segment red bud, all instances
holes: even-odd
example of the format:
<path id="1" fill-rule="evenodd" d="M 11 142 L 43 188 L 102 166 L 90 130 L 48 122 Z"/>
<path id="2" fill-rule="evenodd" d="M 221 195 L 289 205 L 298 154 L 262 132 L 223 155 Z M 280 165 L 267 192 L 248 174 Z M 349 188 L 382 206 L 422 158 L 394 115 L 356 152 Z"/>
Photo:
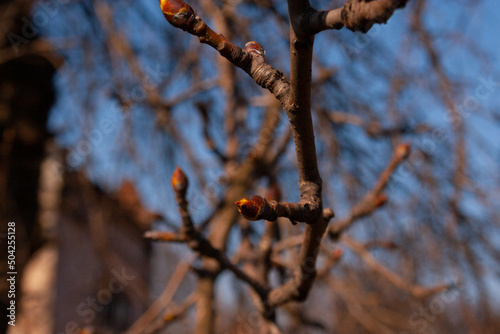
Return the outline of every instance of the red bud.
<path id="1" fill-rule="evenodd" d="M 266 200 L 260 196 L 251 196 L 240 200 L 235 203 L 238 207 L 239 212 L 247 219 L 253 221 L 261 219 L 260 215 L 265 208 L 266 204 Z"/>
<path id="2" fill-rule="evenodd" d="M 160 0 L 160 5 L 165 18 L 171 24 L 176 27 L 182 28 L 186 26 L 190 19 L 195 16 L 195 13 L 191 6 L 187 4 L 182 0 Z"/>

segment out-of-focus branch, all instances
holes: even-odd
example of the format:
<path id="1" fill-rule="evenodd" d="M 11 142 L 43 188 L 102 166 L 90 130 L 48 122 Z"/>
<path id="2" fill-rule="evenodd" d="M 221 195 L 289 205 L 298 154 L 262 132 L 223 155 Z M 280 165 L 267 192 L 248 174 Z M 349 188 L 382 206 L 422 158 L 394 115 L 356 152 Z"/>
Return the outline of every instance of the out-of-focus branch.
<path id="1" fill-rule="evenodd" d="M 226 138 L 226 143 L 223 156 L 227 159 L 222 162 L 234 161 L 237 158 L 240 145 L 238 134 L 242 129 L 243 124 L 240 121 L 244 108 L 241 103 L 241 91 L 237 82 L 237 75 L 235 66 L 221 57 L 217 57 L 217 70 L 220 78 L 219 84 L 223 93 L 224 107 L 224 126 Z M 232 40 L 235 31 L 230 26 L 231 22 L 234 18 L 233 6 L 229 5 L 225 0 L 220 5 L 212 0 L 202 0 L 200 3 L 204 12 L 210 14 L 213 23 L 217 31 L 227 39 Z"/>
<path id="2" fill-rule="evenodd" d="M 82 174 L 77 174 L 78 181 L 83 194 L 83 204 L 87 207 L 94 207 L 94 210 L 89 211 L 89 227 L 90 233 L 95 250 L 99 253 L 103 260 L 103 261 L 108 268 L 126 268 L 128 267 L 126 263 L 110 245 L 106 223 L 110 218 L 109 213 L 97 205 L 95 193 L 90 185 L 86 180 Z M 127 289 L 125 292 L 131 300 L 137 300 L 145 304 L 147 303 L 148 293 L 148 283 L 139 277 L 131 284 L 131 290 Z"/>
<path id="3" fill-rule="evenodd" d="M 386 249 L 390 250 L 399 248 L 398 247 L 398 246 L 395 242 L 388 240 L 374 240 L 366 242 L 362 245 L 367 249 L 375 249 L 377 248 L 382 249 Z"/>
<path id="4" fill-rule="evenodd" d="M 190 6 L 181 0 L 160 0 L 162 11 L 168 22 L 177 27 L 199 37 L 200 41 L 213 47 L 224 57 L 247 73 L 262 87 L 271 91 L 284 107 L 290 121 L 295 144 L 299 176 L 300 203 L 279 203 L 256 196 L 241 200 L 237 202 L 240 211 L 246 218 L 274 220 L 281 216 L 307 223 L 303 237 L 302 246 L 291 279 L 277 288 L 270 291 L 260 286 L 227 259 L 223 253 L 214 247 L 196 231 L 188 226 L 193 223 L 184 217 L 188 215 L 187 208 L 177 195 L 179 209 L 183 218 L 184 233 L 188 236 L 190 247 L 202 255 L 215 259 L 222 268 L 230 269 L 236 276 L 250 284 L 259 295 L 264 303 L 266 313 L 272 314 L 275 307 L 292 300 L 305 300 L 316 276 L 316 261 L 322 237 L 333 213 L 329 212 L 327 220 L 322 216 L 322 182 L 318 169 L 311 110 L 311 73 L 314 36 L 307 27 L 307 19 L 313 12 L 308 0 L 288 0 L 288 6 L 291 25 L 290 34 L 290 83 L 283 74 L 264 62 L 265 52 L 257 42 L 250 42 L 242 49 L 231 43 L 223 36 L 215 32 L 198 17 Z M 396 8 L 402 7 L 406 2 L 396 5 L 391 1 L 384 0 L 374 3 L 349 0 L 340 13 L 342 24 L 352 30 L 366 31 L 375 23 L 385 22 Z M 379 193 L 380 183 L 373 188 Z M 218 237 L 217 248 L 222 246 Z"/>
<path id="5" fill-rule="evenodd" d="M 228 159 L 223 152 L 220 151 L 217 147 L 214 140 L 213 139 L 210 135 L 209 132 L 209 117 L 207 107 L 204 103 L 197 103 L 197 107 L 202 117 L 203 123 L 203 134 L 207 145 L 210 149 L 220 160 L 220 161 L 224 162 L 228 161 Z"/>
<path id="6" fill-rule="evenodd" d="M 160 313 L 171 301 L 184 279 L 190 268 L 192 260 L 181 263 L 177 266 L 169 282 L 165 287 L 162 293 L 142 316 L 134 322 L 134 324 L 127 330 L 126 334 L 138 334 L 143 332 Z"/>
<path id="7" fill-rule="evenodd" d="M 303 16 L 310 8 L 309 0 L 288 0 L 288 6 L 291 26 L 290 33 L 290 97 L 285 107 L 292 128 L 298 165 L 299 177 L 299 186 L 301 197 L 300 202 L 305 210 L 310 210 L 311 215 L 303 221 L 310 222 L 305 227 L 303 243 L 297 261 L 297 265 L 293 273 L 293 277 L 282 285 L 271 291 L 268 297 L 267 303 L 270 309 L 292 300 L 305 300 L 316 276 L 316 261 L 321 239 L 328 223 L 322 218 L 322 202 L 321 195 L 322 181 L 318 170 L 311 111 L 311 81 L 312 53 L 314 39 L 312 35 L 302 34 L 300 30 L 300 21 Z"/>
<path id="8" fill-rule="evenodd" d="M 177 233 L 168 232 L 160 231 L 148 231 L 144 233 L 144 237 L 153 241 L 177 242 L 186 242 L 189 240 L 188 239 L 185 235 Z"/>
<path id="9" fill-rule="evenodd" d="M 284 132 L 279 139 L 277 145 L 276 143 L 276 148 L 273 153 L 269 155 L 266 162 L 270 167 L 275 166 L 278 160 L 285 152 L 287 148 L 290 141 L 290 137 L 292 136 L 292 130 L 293 129 L 289 128 Z"/>
<path id="10" fill-rule="evenodd" d="M 349 314 L 369 333 L 378 334 L 391 334 L 395 332 L 389 329 L 381 320 L 365 310 L 362 306 L 363 299 L 353 286 L 350 284 L 336 279 L 331 276 L 327 276 L 325 280 L 332 290 L 336 292 L 344 301 Z"/>
<path id="11" fill-rule="evenodd" d="M 372 190 L 375 194 L 380 194 L 386 186 L 392 174 L 402 161 L 408 157 L 410 153 L 410 144 L 406 143 L 402 143 L 395 147 L 392 157 L 387 166 L 382 173 L 381 173 Z"/>
<path id="12" fill-rule="evenodd" d="M 416 32 L 428 55 L 431 63 L 432 69 L 438 81 L 440 95 L 447 108 L 455 137 L 454 148 L 455 161 L 454 164 L 456 167 L 452 176 L 452 181 L 455 186 L 455 191 L 451 199 L 450 204 L 454 217 L 455 225 L 460 218 L 458 206 L 461 198 L 463 188 L 467 182 L 467 165 L 465 135 L 466 129 L 464 123 L 463 117 L 455 102 L 456 98 L 454 91 L 452 82 L 444 67 L 442 58 L 435 46 L 432 36 L 427 30 L 424 24 L 422 16 L 426 1 L 423 0 L 418 2 L 416 8 L 412 21 L 412 27 Z"/>
<path id="13" fill-rule="evenodd" d="M 375 259 L 371 253 L 367 250 L 365 246 L 346 235 L 344 235 L 342 239 L 343 243 L 358 254 L 369 267 L 374 271 L 378 273 L 390 282 L 397 287 L 406 291 L 416 298 L 424 298 L 433 294 L 441 292 L 450 289 L 454 284 L 441 284 L 429 288 L 411 284 L 395 273 L 390 270 L 380 262 Z"/>
<path id="14" fill-rule="evenodd" d="M 148 326 L 144 332 L 145 334 L 149 334 L 156 333 L 165 329 L 166 326 L 172 323 L 176 320 L 184 316 L 190 307 L 197 302 L 198 298 L 197 292 L 193 292 L 184 300 L 178 305 L 174 305 L 170 306 L 166 312 L 158 319 L 149 326 Z"/>
<path id="15" fill-rule="evenodd" d="M 376 1 L 366 0 L 348 0 L 341 8 L 325 11 L 317 11 L 311 8 L 308 15 L 303 19 L 302 26 L 303 31 L 313 34 L 315 34 L 325 30 L 334 29 L 340 30 L 344 27 L 352 31 L 360 31 L 364 33 L 368 32 L 375 23 L 381 24 L 386 23 L 393 14 L 396 9 L 404 7 L 409 0 L 380 0 Z"/>
<path id="16" fill-rule="evenodd" d="M 344 252 L 342 248 L 338 247 L 334 249 L 327 255 L 329 255 L 326 260 L 326 262 L 323 267 L 319 270 L 318 271 L 318 278 L 324 277 L 328 275 L 332 267 L 336 264 L 337 264 Z"/>
<path id="17" fill-rule="evenodd" d="M 418 133 L 426 131 L 431 128 L 425 124 L 419 124 L 415 126 L 411 126 L 404 124 L 389 127 L 385 127 L 377 121 L 366 120 L 360 116 L 340 111 L 328 112 L 325 110 L 318 110 L 329 122 L 335 125 L 349 124 L 361 127 L 365 131 L 367 135 L 373 138 L 383 137 L 411 133 Z"/>
<path id="18" fill-rule="evenodd" d="M 387 198 L 383 193 L 383 191 L 389 181 L 390 177 L 397 167 L 410 153 L 410 145 L 405 143 L 404 144 L 400 144 L 396 147 L 388 164 L 379 177 L 372 189 L 366 193 L 364 197 L 351 209 L 351 211 L 347 217 L 331 225 L 328 232 L 331 238 L 336 239 L 358 219 L 371 213 L 376 209 L 386 203 Z"/>
<path id="19" fill-rule="evenodd" d="M 145 101 L 148 105 L 152 107 L 157 117 L 157 124 L 164 127 L 167 131 L 179 144 L 192 164 L 197 167 L 196 170 L 202 170 L 201 166 L 192 148 L 186 141 L 170 119 L 170 109 L 176 104 L 186 99 L 191 97 L 201 91 L 207 90 L 215 86 L 216 81 L 210 80 L 197 82 L 188 89 L 177 96 L 168 100 L 162 97 L 160 93 L 159 86 L 153 87 L 152 85 L 147 87 L 154 89 L 144 89 Z M 120 68 L 119 64 L 122 59 L 126 61 L 132 74 L 138 82 L 143 82 L 148 76 L 146 72 L 141 65 L 140 61 L 127 39 L 119 32 L 114 23 L 112 9 L 109 4 L 103 1 L 96 1 L 94 5 L 97 16 L 105 34 L 111 58 L 112 69 L 116 74 Z M 121 80 L 114 75 L 115 84 L 117 88 L 116 97 L 125 109 L 138 101 L 124 98 L 122 91 L 124 89 Z M 198 178 L 200 184 L 204 184 L 203 176 L 199 175 Z"/>
<path id="20" fill-rule="evenodd" d="M 220 54 L 237 66 L 245 70 L 258 84 L 272 92 L 283 105 L 291 122 L 299 166 L 299 186 L 301 194 L 301 201 L 312 214 L 306 220 L 312 222 L 306 229 L 304 236 L 304 243 L 299 258 L 299 264 L 294 274 L 295 278 L 270 293 L 267 302 L 272 307 L 279 305 L 291 299 L 302 300 L 307 296 L 315 276 L 315 268 L 311 269 L 311 260 L 315 262 L 317 255 L 316 251 L 327 224 L 321 215 L 321 179 L 318 172 L 311 113 L 310 109 L 311 87 L 311 72 L 313 37 L 299 34 L 294 31 L 299 28 L 297 23 L 310 6 L 307 0 L 289 1 L 289 9 L 292 26 L 291 33 L 291 65 L 291 85 L 282 74 L 264 62 L 264 51 L 256 42 L 247 43 L 245 50 L 239 48 L 211 29 L 195 14 L 193 9 L 181 0 L 170 1 L 160 0 L 161 7 L 165 17 L 172 25 L 199 37 L 201 42 L 209 45 L 218 50 Z"/>

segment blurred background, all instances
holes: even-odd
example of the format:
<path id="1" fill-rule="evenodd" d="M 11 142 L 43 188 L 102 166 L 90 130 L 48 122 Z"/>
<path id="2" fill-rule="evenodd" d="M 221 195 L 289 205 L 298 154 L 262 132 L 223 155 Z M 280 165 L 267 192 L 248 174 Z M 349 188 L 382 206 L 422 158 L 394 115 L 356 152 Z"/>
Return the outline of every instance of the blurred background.
<path id="1" fill-rule="evenodd" d="M 3 323 L 7 306 L 6 251 L 7 222 L 16 221 L 17 259 L 17 327 L 9 327 L 9 333 L 192 333 L 194 326 L 198 259 L 185 244 L 152 243 L 142 237 L 146 230 L 176 231 L 181 225 L 169 179 L 176 166 L 181 166 L 190 179 L 188 198 L 193 221 L 209 236 L 223 219 L 232 226 L 226 241 L 227 255 L 246 266 L 240 255 L 242 247 L 257 247 L 265 226 L 263 222 L 247 222 L 239 216 L 233 201 L 250 194 L 266 195 L 270 188 L 285 201 L 299 200 L 295 153 L 286 116 L 268 92 L 198 39 L 167 24 L 156 1 L 0 0 L 0 202 L 2 275 L 0 300 Z M 500 127 L 499 2 L 492 0 L 413 0 L 383 25 L 375 25 L 367 35 L 346 30 L 321 32 L 316 38 L 313 69 L 313 114 L 325 205 L 334 209 L 336 217 L 330 222 L 353 220 L 339 238 L 324 237 L 325 254 L 335 254 L 335 259 L 320 255 L 320 274 L 306 303 L 290 303 L 278 310 L 278 322 L 285 333 L 498 333 L 500 326 Z M 266 49 L 266 62 L 288 75 L 289 59 L 287 2 L 272 0 L 194 0 L 189 3 L 212 28 L 240 47 L 254 39 Z M 224 271 L 215 282 L 216 333 L 260 333 L 258 320 L 246 286 Z M 388 163 L 396 146 L 403 142 L 411 143 L 411 155 L 397 167 L 382 194 L 388 201 L 365 217 L 353 216 L 353 209 L 373 186 Z M 280 250 L 270 280 L 273 286 L 286 276 L 286 268 L 297 253 L 297 245 Z M 301 233 L 303 227 L 278 220 L 278 231 L 282 241 Z M 341 7 L 345 1 L 315 1 L 311 4 L 320 10 Z"/>

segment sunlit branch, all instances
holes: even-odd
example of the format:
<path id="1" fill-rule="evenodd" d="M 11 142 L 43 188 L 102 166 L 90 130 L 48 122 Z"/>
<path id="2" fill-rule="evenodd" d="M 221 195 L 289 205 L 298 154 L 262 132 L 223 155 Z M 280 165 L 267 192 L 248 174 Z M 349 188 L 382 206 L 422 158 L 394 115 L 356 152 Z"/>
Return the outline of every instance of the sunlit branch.
<path id="1" fill-rule="evenodd" d="M 251 196 L 240 200 L 235 203 L 238 207 L 239 212 L 247 219 L 252 221 L 263 220 L 275 221 L 279 217 L 285 217 L 291 220 L 294 224 L 297 222 L 312 223 L 311 221 L 318 213 L 318 208 L 311 205 L 307 202 L 292 203 L 284 202 L 269 201 L 261 196 Z"/>
<path id="2" fill-rule="evenodd" d="M 348 0 L 341 8 L 325 11 L 317 11 L 311 8 L 308 15 L 303 18 L 302 25 L 303 31 L 314 34 L 318 33 L 325 30 L 334 29 L 338 30 L 344 27 L 352 31 L 359 31 L 365 33 L 369 31 L 374 24 L 381 24 L 386 23 L 393 14 L 396 9 L 404 7 L 409 0 L 381 0 L 377 1 L 355 0 Z"/>
<path id="3" fill-rule="evenodd" d="M 187 244 L 191 249 L 199 254 L 216 260 L 220 265 L 222 269 L 229 269 L 238 278 L 250 285 L 260 297 L 264 299 L 269 290 L 255 279 L 251 277 L 230 261 L 222 251 L 213 247 L 209 240 L 202 236 L 195 228 L 188 210 L 188 203 L 186 199 L 186 195 L 189 183 L 187 178 L 183 171 L 178 167 L 173 173 L 171 181 L 173 190 L 174 190 L 179 210 L 182 220 L 182 227 L 179 234 L 186 240 Z M 148 232 L 147 236 L 162 236 L 161 232 Z M 171 240 L 157 238 L 157 240 L 166 241 L 179 241 L 180 236 L 177 236 Z"/>
<path id="4" fill-rule="evenodd" d="M 160 3 L 163 13 L 168 22 L 174 26 L 198 37 L 201 43 L 207 44 L 215 49 L 224 57 L 236 66 L 242 69 L 251 76 L 254 81 L 262 87 L 269 90 L 285 106 L 289 93 L 290 85 L 284 74 L 265 62 L 263 48 L 254 41 L 247 43 L 245 50 L 239 47 L 229 41 L 223 36 L 214 31 L 199 17 L 195 13 L 191 6 L 180 0 L 161 0 Z"/>

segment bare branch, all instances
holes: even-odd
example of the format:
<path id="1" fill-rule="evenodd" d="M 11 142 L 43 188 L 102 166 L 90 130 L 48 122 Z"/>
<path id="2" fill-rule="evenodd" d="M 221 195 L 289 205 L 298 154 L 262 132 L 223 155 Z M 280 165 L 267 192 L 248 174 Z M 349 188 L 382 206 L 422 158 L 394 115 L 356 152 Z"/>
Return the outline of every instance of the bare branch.
<path id="1" fill-rule="evenodd" d="M 247 43 L 247 47 L 243 49 L 233 44 L 224 37 L 211 29 L 201 18 L 197 16 L 192 8 L 182 0 L 161 0 L 160 2 L 163 13 L 168 22 L 174 26 L 198 37 L 201 43 L 207 44 L 214 48 L 224 57 L 236 66 L 242 69 L 251 76 L 254 81 L 262 87 L 269 90 L 284 106 L 288 97 L 290 85 L 284 74 L 265 62 L 263 48 L 254 41 Z"/>
<path id="2" fill-rule="evenodd" d="M 190 268 L 192 260 L 178 264 L 170 280 L 159 297 L 155 301 L 143 315 L 138 319 L 134 323 L 127 331 L 126 334 L 135 334 L 142 333 L 170 302 L 179 288 Z"/>
<path id="3" fill-rule="evenodd" d="M 315 34 L 325 30 L 334 29 L 339 30 L 344 27 L 352 31 L 359 31 L 364 33 L 368 32 L 375 23 L 382 24 L 386 23 L 393 14 L 396 9 L 403 8 L 409 0 L 379 0 L 375 1 L 369 0 L 348 0 L 342 7 L 328 11 L 318 11 L 311 9 L 309 15 L 304 18 L 302 22 L 304 31 Z"/>
<path id="4" fill-rule="evenodd" d="M 388 268 L 378 261 L 373 256 L 365 247 L 365 246 L 344 234 L 342 240 L 345 244 L 359 255 L 370 268 L 381 275 L 394 285 L 401 289 L 405 290 L 416 298 L 424 298 L 430 295 L 450 289 L 454 284 L 441 284 L 429 288 L 411 284 L 390 270 Z"/>
<path id="5" fill-rule="evenodd" d="M 203 123 L 203 134 L 207 145 L 214 154 L 218 157 L 220 161 L 224 162 L 228 161 L 228 159 L 217 147 L 214 140 L 212 138 L 209 133 L 209 120 L 208 107 L 206 104 L 202 103 L 197 103 L 196 105 L 202 117 Z"/>
<path id="6" fill-rule="evenodd" d="M 284 217 L 289 218 L 294 225 L 297 222 L 313 223 L 310 221 L 318 215 L 318 207 L 311 205 L 311 203 L 307 201 L 296 203 L 270 201 L 260 196 L 251 196 L 240 200 L 235 203 L 238 207 L 239 212 L 247 219 L 252 221 L 263 220 L 275 221 L 279 217 Z"/>

